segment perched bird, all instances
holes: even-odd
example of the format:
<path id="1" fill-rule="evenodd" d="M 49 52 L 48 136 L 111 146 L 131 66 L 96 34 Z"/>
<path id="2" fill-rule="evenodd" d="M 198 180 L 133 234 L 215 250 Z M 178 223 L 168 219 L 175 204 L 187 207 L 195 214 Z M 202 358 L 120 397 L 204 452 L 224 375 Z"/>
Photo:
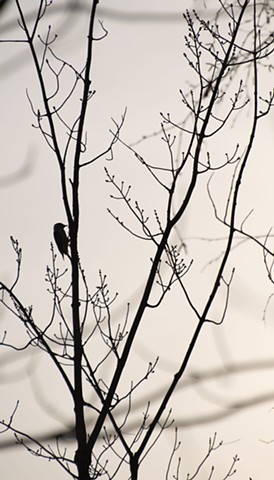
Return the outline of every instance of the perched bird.
<path id="1" fill-rule="evenodd" d="M 54 226 L 54 238 L 57 246 L 63 258 L 64 258 L 64 255 L 70 256 L 68 254 L 68 238 L 66 232 L 64 231 L 65 225 L 61 223 L 56 223 Z"/>

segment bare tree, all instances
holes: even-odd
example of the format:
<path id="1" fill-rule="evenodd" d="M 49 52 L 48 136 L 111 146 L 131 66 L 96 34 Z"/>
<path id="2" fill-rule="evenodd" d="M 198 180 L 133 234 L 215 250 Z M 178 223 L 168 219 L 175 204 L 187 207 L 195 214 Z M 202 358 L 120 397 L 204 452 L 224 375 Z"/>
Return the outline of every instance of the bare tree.
<path id="1" fill-rule="evenodd" d="M 140 152 L 140 143 L 130 144 L 122 134 L 126 111 L 119 121 L 113 119 L 112 140 L 100 154 L 89 158 L 86 130 L 87 109 L 95 94 L 91 87 L 94 42 L 103 39 L 108 33 L 101 22 L 101 38 L 94 35 L 97 1 L 93 1 L 90 10 L 85 63 L 81 70 L 57 55 L 54 43 L 56 39 L 49 26 L 46 37 L 39 36 L 39 22 L 44 21 L 50 5 L 47 1 L 41 0 L 34 21 L 27 22 L 20 0 L 16 0 L 20 26 L 25 36 L 23 41 L 29 48 L 38 79 L 43 104 L 37 107 L 28 92 L 29 102 L 38 128 L 55 157 L 59 169 L 62 198 L 69 234 L 56 242 L 59 250 L 67 255 L 64 269 L 58 266 L 59 258 L 52 244 L 52 263 L 46 270 L 46 279 L 52 300 L 52 313 L 45 324 L 35 317 L 34 307 L 25 305 L 18 292 L 22 262 L 22 252 L 18 240 L 11 238 L 17 264 L 17 272 L 11 284 L 0 282 L 2 306 L 24 326 L 26 336 L 24 344 L 18 347 L 10 343 L 4 332 L 1 345 L 22 351 L 32 348 L 40 349 L 55 366 L 71 398 L 74 420 L 65 436 L 74 439 L 73 452 L 63 446 L 66 437 L 56 436 L 50 444 L 16 428 L 17 403 L 8 420 L 1 420 L 3 431 L 12 431 L 17 441 L 35 455 L 55 460 L 71 478 L 82 480 L 101 477 L 116 478 L 121 475 L 134 480 L 138 478 L 140 466 L 163 433 L 175 423 L 168 405 L 185 373 L 205 325 L 221 325 L 226 317 L 234 270 L 227 262 L 239 236 L 253 240 L 263 250 L 269 275 L 271 271 L 268 261 L 273 255 L 266 242 L 244 228 L 249 213 L 238 213 L 241 187 L 254 143 L 260 119 L 268 114 L 273 104 L 273 90 L 265 94 L 260 85 L 260 70 L 270 65 L 273 48 L 273 8 L 269 2 L 249 1 L 219 2 L 219 10 L 212 21 L 205 21 L 195 12 L 183 14 L 188 30 L 185 40 L 185 62 L 193 75 L 193 83 L 187 91 L 180 90 L 180 98 L 185 110 L 183 120 L 178 122 L 169 114 L 161 113 L 161 138 L 166 148 L 166 155 L 155 162 Z M 143 176 L 154 191 L 161 192 L 161 205 L 153 205 L 152 214 L 142 205 L 143 201 L 132 200 L 131 186 L 126 179 L 118 180 L 110 162 L 105 169 L 105 179 L 111 189 L 112 203 L 108 211 L 113 220 L 129 235 L 141 242 L 149 243 L 151 256 L 141 292 L 134 308 L 127 303 L 117 322 L 114 318 L 114 308 L 117 295 L 110 292 L 106 275 L 100 270 L 98 286 L 90 288 L 79 246 L 80 210 L 80 188 L 83 173 L 101 162 L 113 160 L 123 150 L 143 167 Z M 182 324 L 195 320 L 195 327 L 177 362 L 178 367 L 169 377 L 167 387 L 154 398 L 146 397 L 146 383 L 157 369 L 160 353 L 151 347 L 151 360 L 136 373 L 133 363 L 135 344 L 142 328 L 152 313 L 157 316 L 175 290 L 180 300 L 179 314 Z M 202 188 L 212 203 L 211 216 L 226 229 L 223 251 L 215 262 L 215 268 L 205 300 L 198 297 L 199 277 L 192 266 L 196 258 L 185 261 L 186 239 L 180 237 L 179 229 L 197 192 Z M 180 444 L 175 428 L 175 441 L 165 474 L 167 478 L 180 478 L 180 461 L 175 458 Z M 234 140 L 229 129 L 243 114 L 246 109 L 249 113 L 249 120 L 240 142 Z M 208 458 L 220 445 L 213 436 L 208 451 L 189 480 L 196 477 Z M 219 182 L 225 172 L 226 180 L 221 201 L 214 192 L 212 182 Z M 67 106 L 79 97 L 78 110 L 71 121 L 66 118 Z M 223 479 L 233 476 L 239 457 L 235 456 Z M 127 221 L 116 209 L 121 204 L 129 214 Z M 70 74 L 71 84 L 63 87 L 63 74 Z M 224 147 L 215 155 L 216 138 L 220 139 Z M 174 476 L 171 466 L 175 459 L 178 465 Z M 37 46 L 37 38 L 43 48 L 39 57 Z M 220 297 L 223 305 L 218 304 L 218 314 L 214 309 Z M 220 26 L 220 16 L 225 27 Z"/>

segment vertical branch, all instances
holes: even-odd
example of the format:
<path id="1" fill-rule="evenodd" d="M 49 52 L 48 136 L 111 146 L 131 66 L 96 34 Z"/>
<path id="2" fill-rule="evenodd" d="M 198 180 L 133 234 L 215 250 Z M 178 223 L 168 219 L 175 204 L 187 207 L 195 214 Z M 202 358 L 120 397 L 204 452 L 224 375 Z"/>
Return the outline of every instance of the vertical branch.
<path id="1" fill-rule="evenodd" d="M 52 139 L 54 149 L 60 170 L 61 178 L 61 185 L 63 198 L 66 214 L 70 223 L 72 219 L 67 190 L 65 171 L 65 167 L 60 150 L 55 127 L 52 113 L 50 107 L 47 93 L 45 83 L 43 77 L 42 72 L 37 55 L 34 44 L 34 34 L 37 28 L 38 23 L 41 17 L 44 13 L 47 6 L 45 6 L 43 12 L 42 8 L 44 1 L 40 0 L 40 5 L 38 11 L 37 16 L 32 33 L 30 33 L 25 20 L 24 14 L 21 8 L 19 0 L 16 0 L 17 9 L 18 9 L 23 30 L 24 30 L 34 63 L 41 91 L 43 102 L 49 124 L 50 131 Z"/>
<path id="2" fill-rule="evenodd" d="M 72 281 L 72 308 L 73 328 L 74 350 L 74 362 L 75 412 L 75 422 L 77 445 L 75 460 L 78 470 L 79 480 L 85 480 L 89 479 L 89 469 L 90 459 L 86 452 L 86 429 L 84 411 L 83 389 L 82 378 L 82 365 L 83 351 L 81 327 L 80 315 L 79 288 L 78 246 L 79 212 L 79 179 L 81 148 L 83 132 L 89 98 L 90 78 L 90 73 L 92 58 L 93 35 L 96 7 L 99 0 L 94 0 L 91 10 L 87 46 L 87 51 L 83 95 L 77 135 L 75 155 L 74 156 L 74 166 L 72 188 L 72 209 L 73 215 L 69 222 L 71 249 Z"/>
<path id="3" fill-rule="evenodd" d="M 74 220 L 76 227 L 74 228 L 78 229 L 79 211 L 79 204 L 78 195 L 79 181 L 80 161 L 83 132 L 88 103 L 90 96 L 90 90 L 89 90 L 91 81 L 90 78 L 90 74 L 92 59 L 93 33 L 96 9 L 99 0 L 93 0 L 93 3 L 91 11 L 88 35 L 86 64 L 85 68 L 84 85 L 82 103 L 79 120 L 79 127 L 77 132 L 76 147 L 74 159 L 73 186 L 73 214 Z"/>
<path id="4" fill-rule="evenodd" d="M 53 146 L 57 159 L 60 171 L 62 192 L 65 209 L 69 225 L 71 247 L 72 285 L 72 314 L 73 330 L 74 352 L 74 398 L 75 426 L 77 445 L 75 460 L 78 470 L 79 480 L 85 480 L 89 479 L 88 470 L 90 461 L 85 454 L 86 438 L 86 428 L 84 414 L 84 409 L 82 377 L 82 363 L 83 351 L 81 330 L 80 326 L 79 295 L 78 241 L 79 217 L 79 167 L 83 132 L 86 115 L 87 107 L 90 95 L 89 89 L 90 85 L 90 73 L 92 58 L 93 34 L 96 7 L 99 0 L 93 1 L 91 10 L 88 37 L 83 94 L 77 134 L 72 186 L 72 209 L 69 203 L 66 180 L 65 164 L 60 149 L 52 113 L 50 108 L 49 101 L 41 69 L 34 44 L 34 36 L 37 29 L 37 25 L 47 6 L 43 0 L 41 0 L 37 15 L 32 32 L 28 29 L 23 12 L 20 5 L 19 0 L 15 0 L 18 9 L 22 26 L 25 32 L 38 77 L 40 87 L 44 106 L 49 125 Z"/>

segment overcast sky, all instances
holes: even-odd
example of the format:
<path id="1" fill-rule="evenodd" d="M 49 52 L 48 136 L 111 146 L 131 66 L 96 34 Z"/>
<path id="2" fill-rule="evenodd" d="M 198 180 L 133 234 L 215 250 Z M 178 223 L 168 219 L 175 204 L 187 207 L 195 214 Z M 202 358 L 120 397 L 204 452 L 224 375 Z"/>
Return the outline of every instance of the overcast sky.
<path id="1" fill-rule="evenodd" d="M 187 8 L 195 8 L 208 19 L 219 2 L 213 0 L 209 3 L 213 10 L 205 9 L 203 1 L 157 0 L 132 2 L 107 0 L 100 2 L 97 14 L 108 34 L 104 40 L 95 43 L 91 86 L 96 92 L 91 102 L 87 121 L 88 143 L 87 159 L 98 154 L 108 146 L 113 126 L 112 118 L 118 121 L 127 108 L 123 137 L 129 144 L 137 142 L 144 136 L 157 134 L 137 148 L 154 162 L 166 154 L 159 135 L 161 118 L 160 112 L 169 113 L 179 122 L 185 114 L 178 90 L 190 88 L 194 80 L 183 56 L 186 27 L 182 12 Z M 52 224 L 65 219 L 55 158 L 43 140 L 39 131 L 31 126 L 34 121 L 26 91 L 37 109 L 40 99 L 37 80 L 27 46 L 21 43 L 2 43 L 0 58 L 1 151 L 0 172 L 1 220 L 0 250 L 1 254 L 1 280 L 12 283 L 16 270 L 16 264 L 10 241 L 11 235 L 18 239 L 23 250 L 22 277 L 18 291 L 27 305 L 33 305 L 35 314 L 43 322 L 51 312 L 51 305 L 45 281 L 46 266 L 51 261 Z M 216 452 L 209 465 L 215 464 L 221 479 L 236 453 L 242 458 L 238 464 L 239 478 L 269 479 L 274 467 L 273 445 L 262 442 L 274 439 L 274 390 L 270 368 L 238 376 L 226 376 L 176 394 L 172 405 L 174 417 L 183 420 L 222 410 L 222 406 L 254 396 L 273 390 L 273 399 L 220 420 L 180 430 L 183 457 L 182 478 L 193 471 L 207 450 L 208 438 L 216 432 L 225 445 Z M 133 185 L 133 195 L 152 211 L 156 201 L 159 212 L 164 206 L 157 190 L 153 190 L 140 167 L 128 152 L 119 147 L 114 162 L 104 161 L 85 171 L 82 180 L 80 245 L 82 249 L 82 259 L 91 285 L 97 285 L 99 268 L 108 275 L 110 288 L 120 292 L 117 307 L 117 317 L 129 300 L 135 306 L 149 264 L 150 248 L 125 235 L 106 213 L 110 200 L 105 180 L 104 167 Z M 274 332 L 273 327 L 273 308 L 268 310 L 267 321 L 263 322 L 263 313 L 268 298 L 272 293 L 272 285 L 267 279 L 261 252 L 252 245 L 246 244 L 233 252 L 230 267 L 237 266 L 226 323 L 220 328 L 207 327 L 193 356 L 192 371 L 226 366 L 231 363 L 273 359 Z M 19 398 L 20 403 L 16 419 L 18 427 L 33 432 L 62 427 L 69 423 L 71 405 L 55 374 L 41 355 L 18 355 L 18 362 L 5 351 L 2 359 L 9 371 L 0 371 L 1 395 L 0 418 L 7 418 Z M 143 330 L 141 339 L 137 342 L 133 359 L 137 370 L 141 359 L 147 362 L 154 358 L 151 344 L 162 353 L 153 388 L 157 389 L 177 367 L 177 353 L 188 344 L 193 327 L 193 323 L 183 324 L 176 298 L 172 297 L 162 312 L 162 322 L 152 317 Z M 273 149 L 273 113 L 262 124 L 244 187 L 240 211 L 242 220 L 252 207 L 255 210 L 249 224 L 253 234 L 266 234 L 272 225 L 270 203 L 272 204 L 273 163 L 269 157 Z M 226 233 L 216 224 L 216 229 L 207 223 L 207 214 L 211 208 L 204 185 L 196 196 L 185 223 L 179 227 L 187 245 L 186 261 L 197 258 L 194 268 L 196 283 L 189 282 L 196 295 L 195 300 L 202 305 L 208 293 L 208 285 L 214 274 L 214 266 L 206 264 L 222 252 L 223 244 L 219 241 L 213 245 L 192 237 L 222 237 Z M 59 36 L 54 45 L 56 53 L 78 68 L 84 61 L 89 2 L 82 1 L 80 11 L 65 11 L 60 8 L 61 2 L 54 1 L 47 18 L 42 21 L 41 33 L 45 33 L 48 23 Z M 29 479 L 68 478 L 53 462 L 35 458 L 21 448 L 0 452 L 0 470 L 4 480 Z M 3 9 L 0 24 L 0 38 L 23 38 L 16 20 L 15 5 Z M 1 310 L 2 331 L 8 329 L 10 341 L 20 341 L 22 332 L 15 319 L 9 320 L 5 311 Z M 157 477 L 159 449 L 144 463 L 144 478 Z M 226 137 L 236 144 L 244 135 L 248 121 L 243 115 L 242 128 L 230 129 Z M 162 457 L 172 450 L 173 437 L 170 432 L 161 442 Z M 224 187 L 213 182 L 213 190 L 217 199 Z M 52 386 L 59 392 L 58 403 L 48 393 Z M 223 156 L 223 144 L 217 142 L 213 152 Z M 78 104 L 74 101 L 66 115 L 73 115 Z M 30 3 L 26 0 L 21 4 L 30 10 Z M 175 325 L 173 331 L 169 327 L 166 318 Z M 97 22 L 96 35 L 103 34 Z M 262 84 L 270 81 L 265 77 Z"/>

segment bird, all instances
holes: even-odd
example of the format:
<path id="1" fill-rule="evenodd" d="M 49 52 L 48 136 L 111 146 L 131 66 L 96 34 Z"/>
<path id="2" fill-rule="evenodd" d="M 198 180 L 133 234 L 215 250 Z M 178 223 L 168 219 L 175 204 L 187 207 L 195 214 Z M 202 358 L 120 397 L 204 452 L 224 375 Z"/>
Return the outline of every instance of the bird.
<path id="1" fill-rule="evenodd" d="M 53 233 L 56 244 L 64 260 L 64 255 L 65 255 L 69 256 L 68 251 L 68 245 L 69 241 L 66 233 L 63 229 L 67 226 L 62 223 L 56 223 L 54 226 Z"/>

